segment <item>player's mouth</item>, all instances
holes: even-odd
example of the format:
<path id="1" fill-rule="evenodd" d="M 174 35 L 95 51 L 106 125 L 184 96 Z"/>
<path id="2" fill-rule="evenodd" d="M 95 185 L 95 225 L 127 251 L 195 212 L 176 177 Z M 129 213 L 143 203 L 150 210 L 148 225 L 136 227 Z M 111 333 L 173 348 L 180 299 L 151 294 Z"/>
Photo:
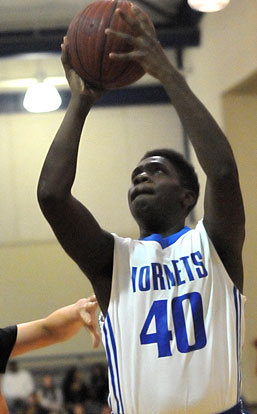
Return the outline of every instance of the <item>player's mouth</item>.
<path id="1" fill-rule="evenodd" d="M 132 203 L 137 197 L 138 197 L 142 195 L 153 195 L 154 193 L 153 187 L 149 185 L 142 185 L 140 184 L 138 185 L 132 189 L 131 194 L 130 192 L 130 197 Z"/>

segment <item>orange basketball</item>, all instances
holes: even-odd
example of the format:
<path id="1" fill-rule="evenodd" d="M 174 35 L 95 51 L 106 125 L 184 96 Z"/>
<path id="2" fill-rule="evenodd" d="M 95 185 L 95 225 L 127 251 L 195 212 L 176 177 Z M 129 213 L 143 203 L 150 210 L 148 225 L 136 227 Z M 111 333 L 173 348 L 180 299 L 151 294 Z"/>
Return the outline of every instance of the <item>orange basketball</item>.
<path id="1" fill-rule="evenodd" d="M 94 2 L 81 11 L 74 17 L 69 26 L 67 34 L 69 45 L 70 61 L 72 66 L 82 79 L 95 88 L 106 89 L 113 89 L 122 87 L 130 84 L 141 78 L 145 74 L 143 69 L 136 61 L 123 61 L 113 60 L 109 58 L 109 52 L 120 53 L 124 53 L 132 51 L 134 48 L 122 39 L 119 39 L 114 36 L 108 36 L 104 33 L 106 28 L 110 28 L 117 31 L 133 34 L 130 27 L 119 15 L 115 13 L 116 8 L 119 8 L 129 15 L 133 15 L 131 2 L 122 0 L 100 0 Z M 154 27 L 150 19 L 146 13 L 141 10 L 143 14 L 148 20 L 154 32 Z"/>

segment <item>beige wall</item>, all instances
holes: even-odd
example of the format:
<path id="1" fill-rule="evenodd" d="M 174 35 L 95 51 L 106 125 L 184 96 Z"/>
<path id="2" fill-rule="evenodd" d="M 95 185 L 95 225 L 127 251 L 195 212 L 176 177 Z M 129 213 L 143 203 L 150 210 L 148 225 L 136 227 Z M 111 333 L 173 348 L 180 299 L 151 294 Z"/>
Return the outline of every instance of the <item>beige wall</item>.
<path id="1" fill-rule="evenodd" d="M 0 250 L 1 276 L 1 307 L 0 326 L 42 318 L 59 307 L 69 304 L 81 297 L 87 296 L 92 293 L 91 285 L 81 273 L 78 267 L 73 263 L 56 242 L 52 242 L 44 243 L 42 242 L 37 244 L 3 246 Z M 88 335 L 82 330 L 78 335 L 67 342 L 33 352 L 29 356 L 50 355 L 61 353 L 86 352 L 92 351 L 91 345 Z"/>
<path id="2" fill-rule="evenodd" d="M 246 326 L 245 349 L 243 356 L 244 392 L 248 399 L 255 401 L 257 400 L 257 385 L 256 366 L 254 362 L 256 359 L 256 350 L 253 345 L 253 341 L 257 336 L 257 313 L 256 298 L 257 288 L 256 267 L 257 263 L 256 256 L 256 249 L 257 243 L 256 226 L 257 187 L 256 183 L 257 169 L 257 124 L 256 120 L 257 108 L 257 88 L 251 88 L 242 93 L 240 88 L 224 95 L 223 102 L 226 130 L 234 150 L 237 160 L 240 172 L 240 178 L 243 197 L 245 201 L 246 223 L 246 239 L 243 253 L 245 277 L 244 292 L 247 298 L 246 309 Z M 246 88 L 247 81 L 240 86 Z M 257 71 L 255 77 L 257 81 Z"/>
<path id="3" fill-rule="evenodd" d="M 256 296 L 257 292 L 256 275 L 257 262 L 256 251 L 256 207 L 257 203 L 256 184 L 257 120 L 257 95 L 257 81 L 256 77 L 257 63 L 257 40 L 256 31 L 257 9 L 255 0 L 231 0 L 229 6 L 221 12 L 206 15 L 202 22 L 202 43 L 201 48 L 188 49 L 186 53 L 185 67 L 188 80 L 192 88 L 204 102 L 228 136 L 238 163 L 246 212 L 246 239 L 243 256 L 245 272 L 245 282 L 244 293 L 247 297 L 246 312 L 246 336 L 243 355 L 243 392 L 246 399 L 251 402 L 257 402 L 256 351 L 253 347 L 252 342 L 257 336 L 257 315 Z M 204 179 L 199 168 L 202 185 L 204 185 Z"/>
<path id="4" fill-rule="evenodd" d="M 172 146 L 179 151 L 183 151 L 182 131 L 177 117 L 171 105 L 162 105 L 146 106 L 142 105 L 136 108 L 131 106 L 120 108 L 99 108 L 93 109 L 89 116 L 80 146 L 77 177 L 74 187 L 74 193 L 93 210 L 96 217 L 104 228 L 121 234 L 136 233 L 136 228 L 130 216 L 127 205 L 127 190 L 130 184 L 130 172 L 147 149 L 159 146 Z M 55 239 L 40 211 L 36 197 L 37 182 L 44 159 L 59 125 L 64 115 L 63 110 L 50 114 L 13 114 L 0 116 L 1 123 L 0 136 L 0 180 L 1 196 L 4 202 L 0 203 L 0 221 L 1 225 L 0 240 L 3 244 Z M 172 137 L 166 132 L 172 129 Z M 116 211 L 115 216 L 108 212 Z M 87 178 L 93 176 L 93 181 Z"/>

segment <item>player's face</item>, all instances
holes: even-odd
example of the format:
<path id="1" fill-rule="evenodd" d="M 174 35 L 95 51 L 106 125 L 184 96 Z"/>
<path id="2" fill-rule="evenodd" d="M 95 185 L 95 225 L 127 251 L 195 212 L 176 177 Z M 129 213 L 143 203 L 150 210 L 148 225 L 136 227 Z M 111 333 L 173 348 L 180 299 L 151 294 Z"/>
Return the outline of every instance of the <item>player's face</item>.
<path id="1" fill-rule="evenodd" d="M 154 156 L 142 160 L 133 171 L 131 177 L 132 184 L 128 193 L 129 206 L 132 214 L 138 223 L 144 221 L 145 219 L 155 221 L 156 223 L 162 220 L 166 220 L 169 216 L 173 215 L 175 218 L 181 209 L 181 198 L 184 190 L 182 186 L 177 172 L 171 163 L 166 158 L 159 156 Z"/>

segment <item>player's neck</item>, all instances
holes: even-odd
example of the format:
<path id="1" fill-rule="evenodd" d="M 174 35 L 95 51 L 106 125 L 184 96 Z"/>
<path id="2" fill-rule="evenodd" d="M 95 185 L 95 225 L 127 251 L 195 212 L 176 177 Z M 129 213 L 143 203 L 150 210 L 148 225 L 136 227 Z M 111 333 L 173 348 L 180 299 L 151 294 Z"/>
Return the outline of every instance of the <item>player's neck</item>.
<path id="1" fill-rule="evenodd" d="M 143 239 L 151 235 L 152 234 L 160 234 L 163 238 L 169 236 L 178 232 L 184 228 L 185 224 L 185 222 L 184 221 L 180 221 L 180 222 L 165 228 L 157 230 L 153 227 L 150 229 L 151 228 L 146 228 L 140 227 L 140 238 Z"/>

